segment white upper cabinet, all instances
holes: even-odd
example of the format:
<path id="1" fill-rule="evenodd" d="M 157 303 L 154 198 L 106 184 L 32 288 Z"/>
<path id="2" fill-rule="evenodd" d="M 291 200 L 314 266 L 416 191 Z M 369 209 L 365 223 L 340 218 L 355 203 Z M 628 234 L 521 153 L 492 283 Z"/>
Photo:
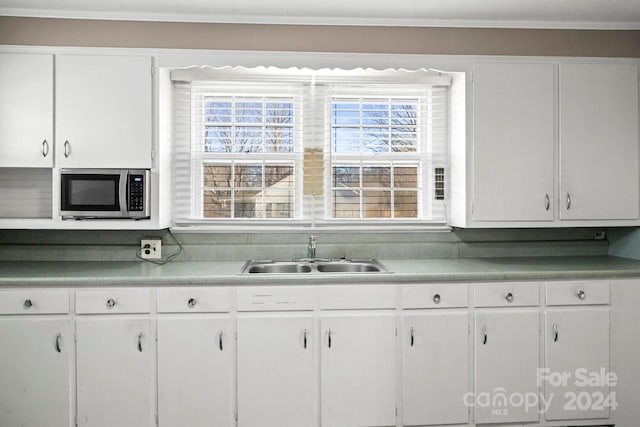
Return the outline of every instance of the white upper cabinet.
<path id="1" fill-rule="evenodd" d="M 554 64 L 502 64 L 484 63 L 473 65 L 473 188 L 474 197 L 473 220 L 478 221 L 553 221 L 554 179 Z"/>
<path id="2" fill-rule="evenodd" d="M 56 152 L 57 166 L 65 168 L 77 167 L 86 168 L 151 168 L 152 132 L 152 57 L 116 56 L 61 55 L 56 57 Z"/>
<path id="3" fill-rule="evenodd" d="M 626 64 L 561 64 L 559 73 L 560 153 L 560 219 L 565 220 L 635 220 L 639 217 L 638 132 L 638 66 Z"/>
<path id="4" fill-rule="evenodd" d="M 0 167 L 53 167 L 53 93 L 53 55 L 40 54 L 0 53 Z"/>
<path id="5" fill-rule="evenodd" d="M 470 86 L 466 91 L 452 87 L 451 142 L 450 224 L 459 227 L 564 227 L 587 226 L 640 226 L 638 65 L 627 61 L 604 61 L 588 63 L 566 62 L 554 63 L 533 60 L 529 63 L 494 62 L 474 64 L 467 82 Z M 460 123 L 466 123 L 466 135 L 460 129 Z"/>

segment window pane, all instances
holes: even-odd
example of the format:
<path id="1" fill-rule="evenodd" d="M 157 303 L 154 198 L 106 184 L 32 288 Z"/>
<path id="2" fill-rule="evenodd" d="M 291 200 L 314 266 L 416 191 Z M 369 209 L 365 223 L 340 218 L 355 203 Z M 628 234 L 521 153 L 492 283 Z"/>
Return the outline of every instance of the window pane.
<path id="1" fill-rule="evenodd" d="M 227 123 L 232 121 L 232 101 L 229 99 L 224 99 L 209 97 L 205 97 L 204 103 L 205 113 L 205 122 L 212 122 L 216 123 L 227 122 Z"/>
<path id="2" fill-rule="evenodd" d="M 360 167 L 345 167 L 337 166 L 333 168 L 334 180 L 333 186 L 338 188 L 341 187 L 360 187 Z"/>
<path id="3" fill-rule="evenodd" d="M 364 218 L 387 218 L 391 217 L 391 191 L 373 191 L 369 190 L 363 192 L 363 214 Z"/>
<path id="4" fill-rule="evenodd" d="M 378 187 L 389 188 L 391 184 L 391 167 L 363 167 L 362 173 L 363 187 Z"/>
<path id="5" fill-rule="evenodd" d="M 230 152 L 231 150 L 233 138 L 232 137 L 232 129 L 228 126 L 206 126 L 205 131 L 204 152 Z"/>
<path id="6" fill-rule="evenodd" d="M 360 191 L 347 188 L 333 191 L 333 209 L 334 218 L 360 218 Z"/>
<path id="7" fill-rule="evenodd" d="M 293 217 L 293 189 L 279 188 L 274 189 L 272 187 L 266 191 L 265 194 L 266 218 L 289 218 Z"/>
<path id="8" fill-rule="evenodd" d="M 293 131 L 293 127 L 283 127 L 267 126 L 265 132 L 265 144 L 266 142 L 265 151 L 268 152 L 293 152 L 294 146 Z"/>
<path id="9" fill-rule="evenodd" d="M 262 187 L 262 165 L 236 165 L 235 170 L 234 187 L 238 188 L 249 187 Z"/>
<path id="10" fill-rule="evenodd" d="M 205 188 L 220 187 L 230 187 L 231 183 L 231 165 L 217 165 L 205 164 L 203 170 L 203 180 Z"/>
<path id="11" fill-rule="evenodd" d="M 418 210 L 418 202 L 417 191 L 394 191 L 394 216 L 397 218 L 417 218 Z"/>
<path id="12" fill-rule="evenodd" d="M 238 190 L 234 192 L 234 218 L 259 218 L 263 217 L 262 206 L 262 199 L 263 193 L 259 190 Z"/>
<path id="13" fill-rule="evenodd" d="M 231 218 L 231 192 L 228 190 L 211 190 L 205 189 L 203 195 L 203 216 L 206 218 Z"/>
<path id="14" fill-rule="evenodd" d="M 265 187 L 272 187 L 276 186 L 280 188 L 291 188 L 294 186 L 293 175 L 293 166 L 271 166 L 267 165 L 265 168 Z"/>
<path id="15" fill-rule="evenodd" d="M 236 122 L 243 123 L 262 123 L 262 111 L 263 105 L 261 101 L 244 98 L 238 98 L 236 102 L 236 107 L 235 111 L 236 115 Z"/>
<path id="16" fill-rule="evenodd" d="M 397 165 L 394 169 L 394 187 L 399 188 L 417 188 L 417 181 L 418 167 L 397 167 Z"/>
<path id="17" fill-rule="evenodd" d="M 336 127 L 332 129 L 332 143 L 335 152 L 342 153 L 358 153 L 360 150 L 360 139 L 361 133 L 359 128 L 345 127 Z"/>

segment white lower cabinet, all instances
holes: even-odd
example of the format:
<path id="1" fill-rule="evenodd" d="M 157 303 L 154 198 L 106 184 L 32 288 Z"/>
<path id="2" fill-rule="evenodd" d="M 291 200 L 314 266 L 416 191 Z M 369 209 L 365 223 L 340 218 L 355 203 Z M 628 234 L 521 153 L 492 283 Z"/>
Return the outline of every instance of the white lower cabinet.
<path id="1" fill-rule="evenodd" d="M 463 400 L 469 389 L 469 345 L 468 314 L 466 310 L 443 311 L 434 310 L 430 312 L 403 313 L 403 335 L 402 344 L 403 366 L 402 380 L 403 384 L 403 425 L 408 426 L 455 424 L 467 424 L 470 413 Z"/>
<path id="2" fill-rule="evenodd" d="M 518 308 L 514 309 L 477 310 L 475 317 L 475 422 L 479 424 L 492 423 L 508 423 L 537 422 L 539 418 L 538 406 L 530 407 L 526 405 L 526 397 L 532 395 L 531 399 L 539 397 L 538 370 L 540 366 L 539 347 L 539 309 Z"/>
<path id="3" fill-rule="evenodd" d="M 355 313 L 326 313 L 321 316 L 321 422 L 323 427 L 348 427 L 396 426 L 396 341 L 395 315 L 393 311 L 380 310 Z"/>
<path id="4" fill-rule="evenodd" d="M 154 370 L 155 348 L 150 319 L 131 316 L 105 317 L 84 316 L 76 321 L 77 335 L 77 399 L 78 427 L 141 427 L 155 425 L 155 375 Z"/>
<path id="5" fill-rule="evenodd" d="M 546 420 L 576 420 L 609 418 L 610 410 L 608 406 L 611 402 L 607 377 L 609 373 L 609 308 L 570 308 L 566 309 L 549 310 L 546 314 L 545 331 L 547 381 L 544 382 L 546 399 L 550 404 L 545 416 Z"/>
<path id="6" fill-rule="evenodd" d="M 317 387 L 315 369 L 316 334 L 314 332 L 314 320 L 312 314 L 298 313 L 261 313 L 240 315 L 237 321 L 238 383 L 238 427 L 280 427 L 284 426 L 309 427 L 317 425 Z"/>
<path id="7" fill-rule="evenodd" d="M 234 425 L 233 390 L 233 331 L 231 318 L 226 316 L 199 315 L 183 315 L 159 316 L 158 323 L 158 410 L 160 427 L 203 427 L 207 426 L 228 427 Z"/>
<path id="8" fill-rule="evenodd" d="M 26 316 L 22 318 L 0 318 L 0 426 L 41 427 L 70 427 L 71 401 L 70 380 L 73 337 L 70 319 L 31 318 Z"/>

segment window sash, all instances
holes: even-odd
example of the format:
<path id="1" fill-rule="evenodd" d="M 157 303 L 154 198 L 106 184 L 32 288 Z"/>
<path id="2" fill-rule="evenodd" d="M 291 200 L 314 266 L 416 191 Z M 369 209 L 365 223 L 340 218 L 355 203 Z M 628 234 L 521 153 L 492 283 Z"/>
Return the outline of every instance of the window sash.
<path id="1" fill-rule="evenodd" d="M 361 85 L 329 83 L 301 84 L 264 84 L 237 82 L 229 85 L 225 82 L 220 84 L 202 83 L 174 83 L 175 107 L 175 147 L 173 196 L 174 210 L 174 223 L 179 226 L 203 224 L 264 224 L 300 226 L 338 226 L 343 223 L 351 227 L 357 224 L 413 224 L 436 225 L 445 223 L 446 200 L 436 200 L 435 168 L 445 168 L 444 180 L 445 196 L 447 180 L 446 147 L 448 132 L 446 120 L 448 88 L 430 86 L 420 87 L 420 115 L 416 129 L 418 141 L 415 152 L 335 153 L 331 148 L 331 103 L 333 99 L 374 98 L 416 99 L 416 88 L 394 85 Z M 191 100 L 213 93 L 217 96 L 245 98 L 244 89 L 248 96 L 265 98 L 289 96 L 295 98 L 296 110 L 294 114 L 293 149 L 289 152 L 215 152 L 202 149 L 194 141 L 204 133 L 197 118 L 191 121 L 197 102 Z M 221 218 L 209 219 L 204 216 L 201 192 L 204 188 L 202 181 L 204 165 L 208 162 L 220 163 L 229 162 L 262 162 L 266 165 L 272 162 L 292 164 L 294 173 L 293 218 Z M 365 166 L 414 164 L 418 169 L 418 180 L 415 188 L 408 191 L 417 191 L 417 218 L 332 218 L 333 165 L 357 163 Z M 312 181 L 318 181 L 315 193 L 308 189 Z M 185 138 L 185 120 L 189 125 L 189 137 Z M 434 147 L 433 134 L 439 140 Z M 189 140 L 188 149 L 184 147 L 185 139 Z M 314 149 L 316 158 L 310 162 Z M 423 144 L 426 135 L 431 139 Z M 231 121 L 237 125 L 243 122 Z M 387 188 L 377 188 L 383 192 Z M 184 94 L 188 94 L 186 103 Z"/>

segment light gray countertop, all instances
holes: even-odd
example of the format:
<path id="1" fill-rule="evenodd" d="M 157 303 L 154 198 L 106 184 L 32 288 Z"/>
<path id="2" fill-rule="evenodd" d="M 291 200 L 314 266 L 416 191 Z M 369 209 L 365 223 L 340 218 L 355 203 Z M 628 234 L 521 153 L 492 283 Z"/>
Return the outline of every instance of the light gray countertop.
<path id="1" fill-rule="evenodd" d="M 174 262 L 161 266 L 143 262 L 114 262 L 110 261 L 88 262 L 83 261 L 19 262 L 0 262 L 0 286 L 77 286 L 208 285 L 308 284 L 355 283 L 408 283 L 444 281 L 546 280 L 562 279 L 569 280 L 611 278 L 640 277 L 640 261 L 608 256 L 579 256 L 573 257 L 542 257 L 486 258 L 379 260 L 394 273 L 372 273 L 344 274 L 334 273 L 312 274 L 283 274 L 238 275 L 244 261 L 208 262 Z"/>

